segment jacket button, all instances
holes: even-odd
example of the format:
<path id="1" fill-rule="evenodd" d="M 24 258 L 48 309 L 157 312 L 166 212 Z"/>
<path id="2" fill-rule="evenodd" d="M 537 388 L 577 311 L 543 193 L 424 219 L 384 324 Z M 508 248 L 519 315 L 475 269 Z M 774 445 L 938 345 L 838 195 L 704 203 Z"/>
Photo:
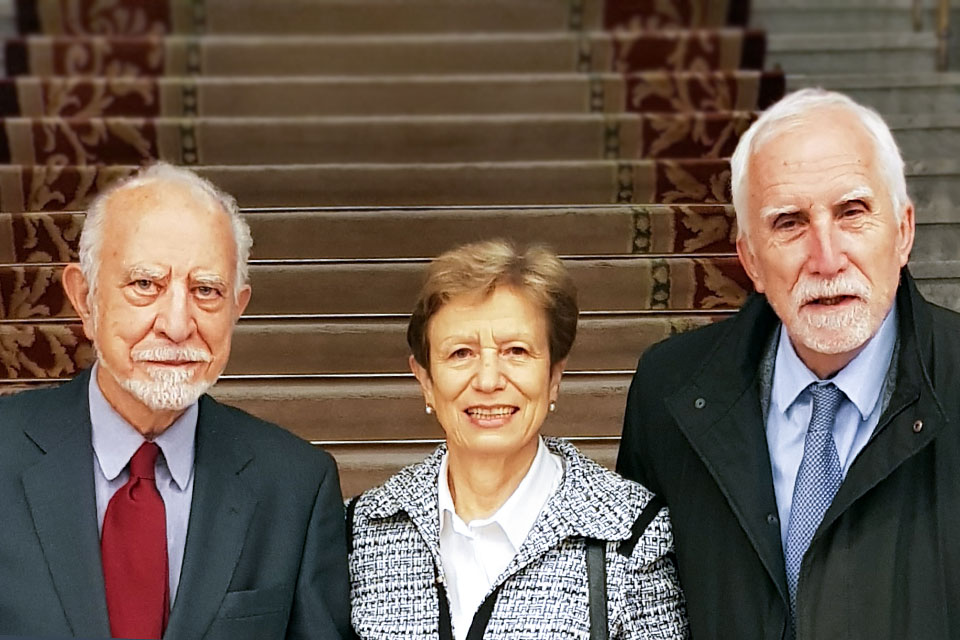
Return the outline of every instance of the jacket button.
<path id="1" fill-rule="evenodd" d="M 702 409 L 706 406 L 706 402 L 704 398 L 702 397 L 698 397 L 694 402 L 694 407 L 698 409 Z"/>
<path id="2" fill-rule="evenodd" d="M 779 522 L 778 516 L 773 513 L 767 513 L 766 520 L 769 525 L 777 525 Z"/>
<path id="3" fill-rule="evenodd" d="M 923 421 L 918 419 L 913 424 L 913 429 L 914 433 L 919 433 L 922 431 L 923 427 Z"/>

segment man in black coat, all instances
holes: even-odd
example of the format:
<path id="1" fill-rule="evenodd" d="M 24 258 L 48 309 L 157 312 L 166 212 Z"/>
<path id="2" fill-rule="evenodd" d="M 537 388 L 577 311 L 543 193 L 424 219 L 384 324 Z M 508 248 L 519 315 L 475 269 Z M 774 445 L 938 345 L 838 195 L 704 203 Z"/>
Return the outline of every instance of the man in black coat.
<path id="1" fill-rule="evenodd" d="M 159 163 L 93 202 L 80 243 L 80 263 L 65 267 L 63 285 L 99 355 L 95 367 L 59 388 L 31 391 L 0 399 L 0 615 L 0 633 L 13 635 L 232 640 L 336 638 L 350 634 L 343 509 L 336 467 L 330 456 L 280 428 L 219 403 L 204 393 L 222 372 L 229 356 L 232 330 L 250 297 L 246 267 L 252 238 L 232 199 L 186 170 Z"/>
<path id="2" fill-rule="evenodd" d="M 757 291 L 733 318 L 652 346 L 641 358 L 629 394 L 617 470 L 663 495 L 671 510 L 679 570 L 694 639 L 939 639 L 960 637 L 960 316 L 924 301 L 905 267 L 914 237 L 914 210 L 907 196 L 902 161 L 890 131 L 877 114 L 838 94 L 806 89 L 789 96 L 766 112 L 741 140 L 732 160 L 733 197 L 739 222 L 738 254 Z"/>

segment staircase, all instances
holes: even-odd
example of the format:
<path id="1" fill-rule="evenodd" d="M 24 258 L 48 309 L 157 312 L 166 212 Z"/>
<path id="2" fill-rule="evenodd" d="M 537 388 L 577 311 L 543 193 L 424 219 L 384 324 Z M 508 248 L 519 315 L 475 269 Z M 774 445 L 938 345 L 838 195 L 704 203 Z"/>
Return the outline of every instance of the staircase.
<path id="1" fill-rule="evenodd" d="M 556 411 L 544 431 L 570 438 L 595 459 L 613 465 L 627 387 L 640 352 L 659 339 L 729 316 L 746 297 L 750 285 L 735 257 L 726 159 L 757 111 L 777 100 L 786 88 L 824 82 L 892 105 L 930 105 L 926 111 L 890 111 L 896 134 L 910 160 L 909 183 L 922 225 L 914 267 L 927 294 L 960 306 L 946 255 L 957 247 L 957 119 L 960 79 L 933 74 L 929 34 L 905 32 L 901 39 L 861 38 L 838 54 L 824 28 L 818 41 L 779 32 L 782 25 L 806 26 L 768 0 L 726 0 L 221 0 L 19 1 L 0 5 L 0 24 L 6 15 L 5 78 L 0 83 L 0 218 L 0 386 L 9 392 L 53 383 L 92 363 L 93 354 L 58 283 L 63 263 L 75 260 L 83 206 L 100 187 L 155 158 L 191 166 L 237 197 L 253 230 L 252 303 L 237 327 L 231 360 L 214 396 L 275 422 L 328 449 L 339 461 L 345 495 L 357 493 L 427 454 L 442 436 L 406 366 L 405 324 L 428 259 L 461 242 L 495 236 L 548 243 L 564 257 L 579 285 L 583 315 Z M 857 64 L 887 54 L 880 76 L 858 74 Z M 908 70 L 901 84 L 884 84 L 894 63 Z"/>

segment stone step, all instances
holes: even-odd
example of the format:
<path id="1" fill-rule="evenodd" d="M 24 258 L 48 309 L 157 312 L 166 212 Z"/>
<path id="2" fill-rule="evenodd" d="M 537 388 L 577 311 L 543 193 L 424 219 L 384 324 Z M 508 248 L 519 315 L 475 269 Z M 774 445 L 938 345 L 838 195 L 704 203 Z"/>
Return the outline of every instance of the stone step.
<path id="1" fill-rule="evenodd" d="M 669 2 L 608 0 L 583 0 L 573 3 L 563 0 L 476 0 L 469 2 L 450 0 L 272 0 L 267 3 L 257 0 L 205 0 L 201 6 L 185 0 L 164 1 L 151 0 L 150 23 L 145 20 L 113 20 L 111 25 L 122 34 L 138 35 L 149 27 L 150 31 L 220 34 L 250 33 L 254 34 L 345 33 L 385 34 L 409 32 L 468 32 L 625 28 L 639 23 L 666 26 L 717 26 L 745 22 L 749 3 L 742 0 L 675 0 Z M 26 32 L 69 33 L 99 33 L 103 22 L 129 7 L 102 6 L 69 15 L 67 6 L 54 2 L 20 4 L 19 19 Z M 146 13 L 134 13 L 134 18 L 143 18 Z"/>
<path id="2" fill-rule="evenodd" d="M 908 161 L 906 170 L 908 177 L 908 192 L 916 207 L 918 223 L 960 223 L 960 162 L 955 158 L 932 158 L 924 161 Z"/>
<path id="3" fill-rule="evenodd" d="M 255 164 L 478 162 L 550 160 L 669 158 L 723 158 L 731 156 L 739 138 L 756 117 L 754 112 L 688 112 L 673 114 L 563 114 L 464 116 L 390 116 L 283 118 L 9 118 L 0 120 L 0 161 L 26 165 L 60 163 L 145 164 L 157 158 L 175 164 L 236 165 Z"/>
<path id="4" fill-rule="evenodd" d="M 695 258 L 655 255 L 590 258 L 571 258 L 566 260 L 579 291 L 581 309 L 585 311 L 613 311 L 720 310 L 737 308 L 746 298 L 750 285 L 737 259 L 730 255 Z M 410 312 L 421 284 L 428 260 L 382 260 L 366 261 L 337 260 L 250 265 L 250 282 L 255 292 L 246 311 L 249 316 L 306 315 L 406 314 Z M 72 318 L 76 316 L 60 285 L 61 265 L 9 265 L 0 267 L 0 305 L 5 320 Z"/>
<path id="5" fill-rule="evenodd" d="M 250 226 L 255 242 L 251 257 L 260 260 L 358 259 L 415 258 L 431 257 L 457 245 L 482 238 L 505 237 L 523 244 L 545 243 L 562 255 L 734 253 L 735 219 L 731 205 L 612 205 L 604 207 L 577 206 L 561 207 L 542 206 L 487 208 L 345 208 L 286 210 L 245 210 L 243 216 Z M 76 262 L 79 236 L 85 218 L 83 213 L 56 212 L 52 213 L 0 213 L 0 263 Z"/>
<path id="6" fill-rule="evenodd" d="M 787 87 L 790 92 L 805 87 L 821 87 L 842 92 L 859 102 L 872 107 L 883 114 L 953 114 L 960 111 L 960 73 L 954 71 L 939 73 L 890 72 L 865 74 L 857 73 L 791 74 L 787 75 Z"/>
<path id="7" fill-rule="evenodd" d="M 865 32 L 914 32 L 914 14 L 909 0 L 894 3 L 862 2 L 807 2 L 801 5 L 792 3 L 754 0 L 751 8 L 750 25 L 773 34 L 794 33 L 832 33 L 861 34 Z M 935 10 L 928 6 L 920 12 L 921 30 L 933 30 L 936 24 Z"/>
<path id="8" fill-rule="evenodd" d="M 952 259 L 923 261 L 919 259 L 911 264 L 911 272 L 923 280 L 918 280 L 921 292 L 930 300 L 940 305 L 960 312 L 960 261 L 957 257 L 960 253 L 957 249 L 959 245 L 955 243 L 953 246 Z"/>
<path id="9" fill-rule="evenodd" d="M 414 34 L 359 36 L 183 36 L 127 38 L 34 36 L 5 41 L 5 63 L 8 76 L 31 75 L 163 75 L 268 76 L 503 73 L 587 72 L 709 69 L 713 70 L 762 69 L 766 40 L 763 31 L 726 28 L 709 30 L 652 30 L 617 33 L 602 32 L 576 33 L 567 32 Z"/>
<path id="10" fill-rule="evenodd" d="M 933 263 L 960 259 L 960 221 L 953 222 L 921 224 L 917 224 L 914 246 L 912 253 L 913 260 L 928 263 Z"/>
<path id="11" fill-rule="evenodd" d="M 237 325 L 226 373 L 253 375 L 340 374 L 407 373 L 409 350 L 406 341 L 407 318 L 354 318 L 350 319 L 330 319 L 246 320 Z M 568 368 L 574 371 L 626 370 L 632 368 L 646 348 L 674 334 L 708 324 L 727 315 L 727 313 L 646 314 L 602 314 L 583 317 L 579 322 L 576 346 L 570 356 Z M 68 322 L 37 324 L 0 324 L 0 342 L 4 345 L 0 368 L 0 378 L 58 377 L 92 365 L 94 353 L 79 324 Z"/>
<path id="12" fill-rule="evenodd" d="M 273 116 L 374 115 L 599 113 L 753 110 L 767 107 L 783 95 L 785 81 L 781 71 L 703 71 L 692 72 L 578 73 L 381 76 L 217 77 L 94 77 L 34 76 L 0 79 L 0 115 L 59 116 Z"/>
<path id="13" fill-rule="evenodd" d="M 727 160 L 656 160 L 620 161 L 586 160 L 485 163 L 368 164 L 197 166 L 193 169 L 236 197 L 243 207 L 378 206 L 506 205 L 723 204 L 729 201 L 729 170 Z M 135 166 L 32 166 L 0 165 L 0 211 L 82 210 L 98 189 L 135 171 Z M 960 161 L 952 159 L 907 162 L 908 188 L 918 208 L 918 221 L 943 222 L 958 221 L 960 210 L 954 204 L 960 201 Z"/>
<path id="14" fill-rule="evenodd" d="M 936 70 L 936 36 L 931 32 L 881 33 L 861 32 L 852 37 L 848 33 L 838 34 L 827 33 L 799 34 L 771 33 L 768 38 L 767 66 L 771 68 L 779 67 L 793 74 L 860 73 L 867 74 L 888 72 L 892 69 L 904 73 L 927 73 Z"/>
<path id="15" fill-rule="evenodd" d="M 712 159 L 729 157 L 756 116 L 754 112 L 687 112 L 668 114 L 563 114 L 464 116 L 390 116 L 279 118 L 8 118 L 0 121 L 0 161 L 25 165 L 60 163 L 143 164 L 158 158 L 176 164 L 225 165 L 335 163 L 433 163 L 616 159 Z M 890 115 L 887 120 L 906 160 L 960 157 L 960 114 Z"/>

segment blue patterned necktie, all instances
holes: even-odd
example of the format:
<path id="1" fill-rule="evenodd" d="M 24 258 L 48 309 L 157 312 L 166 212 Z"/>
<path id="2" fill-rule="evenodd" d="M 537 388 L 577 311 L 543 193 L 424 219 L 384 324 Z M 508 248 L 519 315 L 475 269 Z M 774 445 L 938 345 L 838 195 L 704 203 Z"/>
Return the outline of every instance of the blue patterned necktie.
<path id="1" fill-rule="evenodd" d="M 786 572 L 790 598 L 791 619 L 795 619 L 797 586 L 802 559 L 815 533 L 840 486 L 842 479 L 840 463 L 832 431 L 838 409 L 844 397 L 844 393 L 832 383 L 813 383 L 808 388 L 813 398 L 813 409 L 804 444 L 804 449 L 795 484 L 786 544 L 785 557 Z"/>

